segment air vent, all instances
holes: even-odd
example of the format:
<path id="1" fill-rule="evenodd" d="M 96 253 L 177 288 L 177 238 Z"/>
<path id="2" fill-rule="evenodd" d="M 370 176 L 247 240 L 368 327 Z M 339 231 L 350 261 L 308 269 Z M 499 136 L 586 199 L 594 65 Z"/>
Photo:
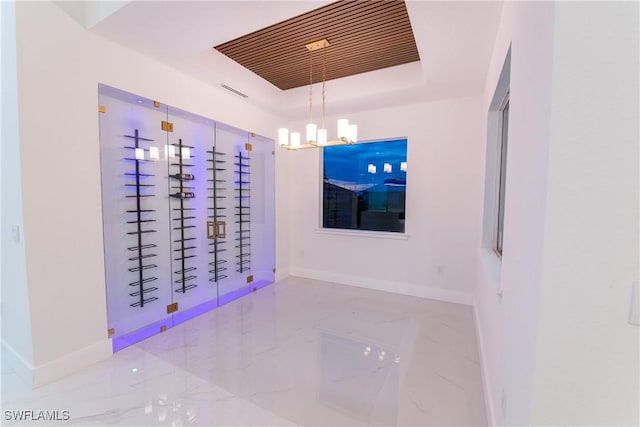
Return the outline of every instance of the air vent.
<path id="1" fill-rule="evenodd" d="M 231 92 L 244 98 L 246 98 L 249 96 L 227 85 L 223 84 L 220 86 Z"/>

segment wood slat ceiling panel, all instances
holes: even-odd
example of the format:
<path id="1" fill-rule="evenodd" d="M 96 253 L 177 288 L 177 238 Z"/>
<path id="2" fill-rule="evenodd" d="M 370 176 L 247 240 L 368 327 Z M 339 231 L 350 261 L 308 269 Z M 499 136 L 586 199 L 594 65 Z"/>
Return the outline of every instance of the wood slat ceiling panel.
<path id="1" fill-rule="evenodd" d="M 216 46 L 214 48 L 271 83 L 283 90 L 308 85 L 310 80 L 310 55 L 305 45 L 326 38 L 331 46 L 313 52 L 313 83 L 322 81 L 322 58 L 326 54 L 326 79 L 331 80 L 420 60 L 404 0 L 341 0 Z"/>

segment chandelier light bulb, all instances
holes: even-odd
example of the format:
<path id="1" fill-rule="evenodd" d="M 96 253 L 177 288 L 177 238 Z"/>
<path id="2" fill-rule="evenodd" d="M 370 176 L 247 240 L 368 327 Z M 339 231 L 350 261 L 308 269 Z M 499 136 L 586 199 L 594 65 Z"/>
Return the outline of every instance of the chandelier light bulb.
<path id="1" fill-rule="evenodd" d="M 317 127 L 316 124 L 312 123 L 308 123 L 306 126 L 306 141 L 310 143 L 312 142 L 316 142 Z"/>
<path id="2" fill-rule="evenodd" d="M 357 125 L 355 124 L 349 124 L 347 127 L 347 139 L 348 139 L 350 143 L 355 143 L 357 140 Z"/>
<path id="3" fill-rule="evenodd" d="M 289 132 L 287 128 L 279 128 L 278 131 L 278 144 L 281 146 L 285 146 L 289 144 Z"/>
<path id="4" fill-rule="evenodd" d="M 300 133 L 296 132 L 292 132 L 290 135 L 291 139 L 291 147 L 293 147 L 295 148 L 300 146 Z"/>
<path id="5" fill-rule="evenodd" d="M 327 129 L 318 129 L 317 134 L 317 144 L 320 145 L 326 145 L 327 141 Z"/>
<path id="6" fill-rule="evenodd" d="M 349 124 L 347 119 L 339 119 L 337 123 L 337 125 L 338 131 L 337 129 L 339 139 L 348 138 L 348 128 Z"/>

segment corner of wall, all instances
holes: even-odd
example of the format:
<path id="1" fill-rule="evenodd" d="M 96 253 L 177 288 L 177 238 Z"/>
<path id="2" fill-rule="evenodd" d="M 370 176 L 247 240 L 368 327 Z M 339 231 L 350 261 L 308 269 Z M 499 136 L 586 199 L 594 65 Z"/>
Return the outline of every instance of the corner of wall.
<path id="1" fill-rule="evenodd" d="M 464 292 L 443 289 L 425 286 L 418 286 L 414 284 L 369 278 L 308 269 L 296 267 L 291 268 L 291 275 L 329 282 L 386 292 L 446 302 L 471 306 L 473 302 L 472 294 Z"/>
<path id="2" fill-rule="evenodd" d="M 18 377 L 22 379 L 26 383 L 30 385 L 33 383 L 33 365 L 22 357 L 12 346 L 3 339 L 1 342 L 2 350 L 2 357 L 7 359 L 6 360 L 7 365 L 14 369 Z"/>
<path id="3" fill-rule="evenodd" d="M 476 338 L 480 360 L 481 377 L 482 379 L 486 417 L 488 426 L 496 426 L 496 417 L 495 419 L 493 396 L 490 390 L 492 390 L 486 351 L 484 342 L 483 330 L 478 312 L 478 306 L 474 297 L 473 302 L 473 312 L 476 334 Z"/>
<path id="4" fill-rule="evenodd" d="M 86 367 L 108 358 L 112 355 L 112 349 L 111 340 L 105 338 L 91 345 L 44 364 L 32 367 L 31 376 L 31 384 L 33 389 L 55 381 Z"/>
<path id="5" fill-rule="evenodd" d="M 107 339 L 101 341 L 55 360 L 38 366 L 34 366 L 17 353 L 15 349 L 8 343 L 2 339 L 2 356 L 7 358 L 7 364 L 14 369 L 18 377 L 34 389 L 60 379 L 79 370 L 103 360 L 111 356 L 112 352 L 111 340 Z"/>

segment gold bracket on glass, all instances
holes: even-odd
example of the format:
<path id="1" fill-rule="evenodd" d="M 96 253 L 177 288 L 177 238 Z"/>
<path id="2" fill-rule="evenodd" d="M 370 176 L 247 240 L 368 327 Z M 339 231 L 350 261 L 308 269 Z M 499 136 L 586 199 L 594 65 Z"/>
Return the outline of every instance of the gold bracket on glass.
<path id="1" fill-rule="evenodd" d="M 112 337 L 115 333 L 115 329 L 114 328 L 110 328 L 109 330 L 108 328 L 108 337 Z"/>
<path id="2" fill-rule="evenodd" d="M 106 113 L 106 106 L 102 105 L 99 105 L 98 108 L 99 113 Z"/>
<path id="3" fill-rule="evenodd" d="M 153 103 L 155 108 L 158 108 L 162 105 L 161 104 L 159 101 L 155 101 L 154 99 Z"/>
<path id="4" fill-rule="evenodd" d="M 248 284 L 249 283 L 252 283 L 254 279 L 253 275 L 249 275 L 251 276 L 248 276 L 246 280 Z"/>
<path id="5" fill-rule="evenodd" d="M 222 238 L 226 238 L 226 221 L 207 221 L 207 238 L 210 239 Z"/>
<path id="6" fill-rule="evenodd" d="M 161 121 L 161 130 L 169 132 L 173 132 L 173 123 L 166 121 Z"/>
<path id="7" fill-rule="evenodd" d="M 246 143 L 245 146 L 246 151 L 250 151 L 248 152 L 252 151 L 252 144 L 248 143 Z"/>
<path id="8" fill-rule="evenodd" d="M 178 302 L 174 302 L 174 303 L 167 305 L 167 314 L 170 314 L 174 312 L 178 311 Z"/>

